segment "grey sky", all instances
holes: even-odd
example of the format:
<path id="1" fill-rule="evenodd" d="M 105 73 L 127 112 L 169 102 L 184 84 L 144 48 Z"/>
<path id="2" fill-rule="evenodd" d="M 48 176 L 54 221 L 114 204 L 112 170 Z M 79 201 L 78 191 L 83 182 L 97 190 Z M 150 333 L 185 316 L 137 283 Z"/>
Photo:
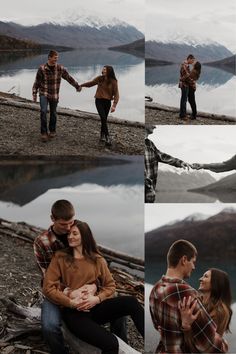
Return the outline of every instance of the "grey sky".
<path id="1" fill-rule="evenodd" d="M 63 13 L 69 9 L 73 9 L 78 12 L 82 9 L 89 13 L 94 13 L 102 16 L 116 17 L 135 26 L 140 30 L 144 32 L 144 8 L 145 0 L 99 0 L 101 1 L 87 0 L 85 2 L 81 0 L 77 0 L 57 1 L 56 3 L 53 1 L 42 0 L 33 2 L 29 2 L 28 0 L 15 1 L 13 6 L 12 1 L 0 0 L 1 13 L 0 14 L 0 20 L 17 20 L 24 24 L 35 23 L 35 24 L 39 23 L 43 20 L 47 20 Z"/>
<path id="2" fill-rule="evenodd" d="M 186 203 L 181 205 L 168 203 L 169 204 L 145 204 L 145 232 L 147 232 L 175 220 L 181 220 L 188 216 L 192 214 L 199 213 L 211 216 L 216 214 L 226 208 L 234 208 L 236 211 L 236 204 L 226 204 L 222 205 L 221 203 L 203 204 L 190 204 Z"/>
<path id="3" fill-rule="evenodd" d="M 236 131 L 236 126 L 193 126 L 159 126 L 155 129 L 153 134 L 148 137 L 154 142 L 158 149 L 180 159 L 190 163 L 198 162 L 199 163 L 206 163 L 221 162 L 230 158 L 236 154 L 236 145 L 235 141 Z M 236 172 L 217 173 L 209 172 L 217 179 Z M 160 168 L 165 168 L 164 164 L 160 164 Z"/>
<path id="4" fill-rule="evenodd" d="M 146 5 L 147 9 L 146 12 L 148 20 L 146 24 L 146 39 L 156 39 L 165 40 L 168 38 L 176 37 L 193 36 L 197 38 L 201 41 L 205 38 L 218 42 L 226 46 L 236 54 L 236 45 L 235 41 L 236 31 L 236 5 L 235 0 L 227 0 L 227 6 L 225 1 L 217 0 L 201 0 L 189 2 L 188 0 L 183 0 L 179 1 L 173 0 L 147 0 Z"/>

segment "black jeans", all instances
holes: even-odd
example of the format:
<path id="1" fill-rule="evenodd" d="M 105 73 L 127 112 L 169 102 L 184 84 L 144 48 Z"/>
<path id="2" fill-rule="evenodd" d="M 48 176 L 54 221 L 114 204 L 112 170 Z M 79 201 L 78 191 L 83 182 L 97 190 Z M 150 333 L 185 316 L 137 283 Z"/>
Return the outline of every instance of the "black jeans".
<path id="1" fill-rule="evenodd" d="M 188 87 L 183 86 L 181 89 L 181 95 L 180 108 L 180 112 L 179 116 L 180 118 L 184 118 L 186 115 L 186 108 L 188 97 L 189 87 L 187 86 Z"/>
<path id="2" fill-rule="evenodd" d="M 96 98 L 95 100 L 95 104 L 99 115 L 101 120 L 101 135 L 103 135 L 104 134 L 106 138 L 109 135 L 107 123 L 107 119 L 111 106 L 111 100 L 105 99 Z"/>
<path id="3" fill-rule="evenodd" d="M 66 324 L 70 331 L 76 336 L 82 340 L 101 349 L 103 354 L 118 354 L 119 350 L 118 340 L 115 336 L 100 325 L 111 321 L 120 317 L 130 315 L 140 333 L 144 338 L 144 310 L 135 297 L 127 296 L 119 296 L 119 297 L 108 299 L 97 305 L 90 310 L 90 312 L 84 312 L 66 308 L 63 311 L 63 317 Z"/>
<path id="4" fill-rule="evenodd" d="M 194 118 L 195 119 L 197 115 L 197 110 L 195 98 L 195 90 L 191 87 L 189 87 L 188 97 L 188 101 L 191 107 L 192 113 L 192 118 Z"/>
<path id="5" fill-rule="evenodd" d="M 41 126 L 41 134 L 43 134 L 47 133 L 47 108 L 49 103 L 50 112 L 49 129 L 50 132 L 55 132 L 56 130 L 56 123 L 57 119 L 56 110 L 58 102 L 57 101 L 49 100 L 48 99 L 46 96 L 40 96 L 40 106 L 41 112 L 40 110 Z"/>

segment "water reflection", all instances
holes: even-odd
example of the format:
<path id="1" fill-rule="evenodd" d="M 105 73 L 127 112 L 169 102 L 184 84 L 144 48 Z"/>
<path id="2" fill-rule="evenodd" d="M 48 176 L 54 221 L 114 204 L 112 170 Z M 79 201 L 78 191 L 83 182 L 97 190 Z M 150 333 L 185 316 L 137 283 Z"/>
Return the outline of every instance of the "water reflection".
<path id="1" fill-rule="evenodd" d="M 210 113 L 231 115 L 236 117 L 236 105 L 234 95 L 236 84 L 236 79 L 235 75 L 223 70 L 203 65 L 201 76 L 197 84 L 196 98 L 199 111 L 210 112 Z M 178 88 L 179 72 L 179 66 L 176 65 L 166 66 L 146 67 L 146 87 L 145 94 L 151 96 L 155 102 L 175 107 L 179 107 L 180 93 L 180 89 Z M 223 101 L 225 105 L 221 105 Z"/>
<path id="2" fill-rule="evenodd" d="M 61 163 L 57 169 L 55 165 L 48 170 L 46 166 L 37 165 L 37 169 L 23 168 L 21 164 L 11 173 L 6 170 L 5 177 L 1 173 L 1 193 L 0 198 L 1 218 L 16 221 L 24 221 L 45 228 L 50 225 L 50 207 L 56 199 L 69 199 L 75 207 L 77 216 L 80 220 L 85 220 L 90 224 L 98 242 L 111 248 L 143 258 L 144 247 L 143 228 L 144 209 L 143 202 L 143 160 L 137 157 L 126 163 L 114 162 L 113 166 L 100 164 L 87 166 L 76 171 L 74 166 L 65 167 Z"/>
<path id="3" fill-rule="evenodd" d="M 143 102 L 144 92 L 144 60 L 128 54 L 102 49 L 104 50 L 78 50 L 67 52 L 61 52 L 59 56 L 59 62 L 65 66 L 73 77 L 81 83 L 90 80 L 101 73 L 102 66 L 108 64 L 114 66 L 115 71 L 118 79 L 121 97 L 115 116 L 126 119 L 136 121 L 144 121 L 144 106 Z M 35 77 L 36 71 L 39 65 L 47 61 L 47 54 L 42 54 L 33 56 L 28 53 L 19 53 L 15 55 L 5 53 L 1 58 L 0 65 L 0 91 L 8 91 L 13 87 L 16 94 L 26 98 L 31 98 L 32 87 Z M 73 87 L 63 80 L 61 88 L 60 99 L 60 105 L 65 107 L 96 112 L 94 101 L 95 88 L 87 89 L 83 89 L 81 93 L 76 93 Z"/>

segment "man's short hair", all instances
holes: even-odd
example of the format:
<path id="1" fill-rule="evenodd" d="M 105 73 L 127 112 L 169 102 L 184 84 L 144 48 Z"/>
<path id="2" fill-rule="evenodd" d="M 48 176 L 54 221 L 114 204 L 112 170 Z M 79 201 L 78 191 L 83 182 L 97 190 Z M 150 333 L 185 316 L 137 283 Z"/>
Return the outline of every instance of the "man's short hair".
<path id="1" fill-rule="evenodd" d="M 186 256 L 189 261 L 195 256 L 197 256 L 197 250 L 194 245 L 190 242 L 186 240 L 182 239 L 181 239 L 174 242 L 169 249 L 167 256 L 167 259 L 168 267 L 176 267 L 183 256 Z"/>
<path id="2" fill-rule="evenodd" d="M 58 52 L 54 50 L 50 50 L 50 52 L 48 54 L 48 58 L 58 55 Z"/>
<path id="3" fill-rule="evenodd" d="M 187 60 L 191 59 L 195 59 L 194 55 L 190 54 L 189 54 L 187 58 Z"/>
<path id="4" fill-rule="evenodd" d="M 67 221 L 71 219 L 75 216 L 75 211 L 73 205 L 67 200 L 58 200 L 52 205 L 51 212 L 51 213 L 54 219 L 57 220 L 62 219 Z"/>

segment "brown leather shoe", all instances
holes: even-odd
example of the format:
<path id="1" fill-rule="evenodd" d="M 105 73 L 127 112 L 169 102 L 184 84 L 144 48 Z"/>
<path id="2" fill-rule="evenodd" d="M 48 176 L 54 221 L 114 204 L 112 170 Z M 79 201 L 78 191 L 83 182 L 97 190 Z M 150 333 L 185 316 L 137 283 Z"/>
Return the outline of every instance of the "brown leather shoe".
<path id="1" fill-rule="evenodd" d="M 48 137 L 47 133 L 43 133 L 42 135 L 41 133 L 41 141 L 43 142 L 47 142 L 48 141 Z"/>
<path id="2" fill-rule="evenodd" d="M 51 140 L 52 139 L 55 138 L 56 134 L 56 132 L 50 132 L 48 136 Z"/>

